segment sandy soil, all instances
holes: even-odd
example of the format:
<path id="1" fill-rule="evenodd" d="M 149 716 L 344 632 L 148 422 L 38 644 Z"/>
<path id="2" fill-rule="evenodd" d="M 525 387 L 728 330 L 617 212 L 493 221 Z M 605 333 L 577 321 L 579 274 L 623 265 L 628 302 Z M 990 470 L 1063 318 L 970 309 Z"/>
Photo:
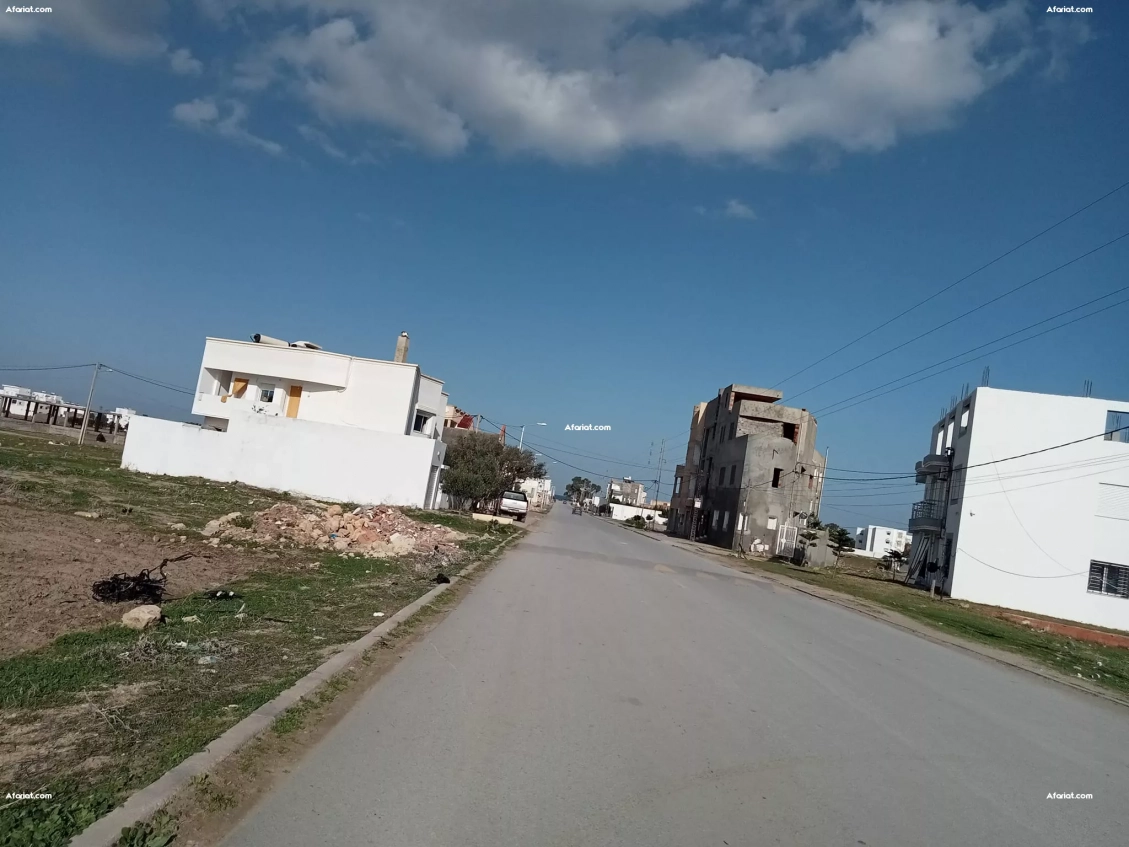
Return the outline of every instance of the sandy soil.
<path id="1" fill-rule="evenodd" d="M 156 568 L 163 559 L 193 551 L 195 557 L 167 566 L 169 599 L 219 585 L 246 574 L 284 565 L 277 554 L 252 552 L 242 549 L 215 548 L 196 542 L 179 543 L 177 536 L 155 536 L 103 517 L 95 520 L 26 509 L 0 502 L 0 659 L 47 644 L 59 635 L 76 630 L 91 629 L 118 619 L 136 603 L 104 604 L 91 599 L 92 583 L 118 572 L 135 574 L 143 568 Z"/>

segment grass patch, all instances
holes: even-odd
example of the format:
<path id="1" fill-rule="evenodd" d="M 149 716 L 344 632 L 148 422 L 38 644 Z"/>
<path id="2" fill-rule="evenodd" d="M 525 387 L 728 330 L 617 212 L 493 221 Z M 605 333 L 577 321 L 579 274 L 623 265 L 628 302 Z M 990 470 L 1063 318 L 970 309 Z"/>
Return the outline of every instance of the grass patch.
<path id="1" fill-rule="evenodd" d="M 391 614 L 433 588 L 436 571 L 420 559 L 372 559 L 312 551 L 306 564 L 281 572 L 260 572 L 224 587 L 222 598 L 214 590 L 163 604 L 166 622 L 156 629 L 139 633 L 114 624 L 95 631 L 65 635 L 46 647 L 0 662 L 0 719 L 25 731 L 29 758 L 9 777 L 28 790 L 27 783 L 67 786 L 53 792 L 59 801 L 26 802 L 0 809 L 0 847 L 17 844 L 60 845 L 116 804 L 125 794 L 148 783 L 195 752 L 324 661 L 334 646 L 354 641 L 378 623 L 373 612 Z M 352 674 L 342 673 L 279 718 L 274 730 L 281 735 L 296 730 L 351 682 Z M 517 531 L 489 532 L 483 526 L 465 540 L 460 566 L 483 556 Z M 65 747 L 57 740 L 64 735 L 72 741 Z M 162 837 L 146 831 L 145 838 Z"/>
<path id="2" fill-rule="evenodd" d="M 1129 650 L 1080 641 L 1052 633 L 1039 631 L 999 618 L 989 609 L 957 601 L 931 599 L 927 593 L 896 581 L 829 569 L 815 569 L 796 567 L 776 562 L 752 561 L 751 566 L 816 586 L 826 588 L 866 600 L 898 612 L 912 619 L 956 636 L 1018 654 L 1066 675 L 1087 680 L 1121 694 L 1129 696 Z"/>

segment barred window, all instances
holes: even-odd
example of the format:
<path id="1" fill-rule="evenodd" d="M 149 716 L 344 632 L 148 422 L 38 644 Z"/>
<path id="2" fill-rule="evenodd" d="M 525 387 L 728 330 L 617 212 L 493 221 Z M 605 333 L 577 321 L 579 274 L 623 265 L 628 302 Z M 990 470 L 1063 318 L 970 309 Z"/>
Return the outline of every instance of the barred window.
<path id="1" fill-rule="evenodd" d="M 1129 599 L 1129 567 L 1091 560 L 1087 590 L 1092 593 L 1104 594 Z"/>

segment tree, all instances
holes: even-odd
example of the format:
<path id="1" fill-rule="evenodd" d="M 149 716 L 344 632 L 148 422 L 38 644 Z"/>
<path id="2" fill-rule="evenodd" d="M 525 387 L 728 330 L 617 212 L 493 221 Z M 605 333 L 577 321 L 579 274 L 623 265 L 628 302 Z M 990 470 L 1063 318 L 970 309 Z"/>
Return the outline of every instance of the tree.
<path id="1" fill-rule="evenodd" d="M 587 478 L 576 476 L 565 486 L 565 497 L 580 503 L 581 503 L 593 496 L 600 490 L 600 487 Z"/>
<path id="2" fill-rule="evenodd" d="M 837 561 L 845 550 L 855 550 L 855 542 L 851 533 L 846 529 L 834 523 L 830 523 L 825 526 L 828 532 L 828 541 L 834 550 Z"/>
<path id="3" fill-rule="evenodd" d="M 537 462 L 532 452 L 501 444 L 496 436 L 487 433 L 469 432 L 448 444 L 445 461 L 449 468 L 443 478 L 443 489 L 457 509 L 467 509 L 480 507 L 498 500 L 506 490 L 512 490 L 520 480 L 544 478 L 545 473 L 544 464 Z"/>

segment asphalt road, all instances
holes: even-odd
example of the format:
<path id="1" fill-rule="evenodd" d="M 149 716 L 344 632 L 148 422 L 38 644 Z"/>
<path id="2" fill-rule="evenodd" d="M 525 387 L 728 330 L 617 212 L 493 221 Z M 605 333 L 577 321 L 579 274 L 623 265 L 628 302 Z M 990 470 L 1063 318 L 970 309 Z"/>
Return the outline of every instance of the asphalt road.
<path id="1" fill-rule="evenodd" d="M 698 845 L 991 846 L 1126 845 L 1129 831 L 1129 710 L 905 632 L 849 610 L 730 570 L 661 542 L 558 507 L 486 577 L 449 617 L 410 652 L 231 834 L 224 847 L 308 847 L 316 844 L 460 847 L 689 847 Z M 1048 792 L 1093 793 L 1092 800 L 1047 800 Z"/>

